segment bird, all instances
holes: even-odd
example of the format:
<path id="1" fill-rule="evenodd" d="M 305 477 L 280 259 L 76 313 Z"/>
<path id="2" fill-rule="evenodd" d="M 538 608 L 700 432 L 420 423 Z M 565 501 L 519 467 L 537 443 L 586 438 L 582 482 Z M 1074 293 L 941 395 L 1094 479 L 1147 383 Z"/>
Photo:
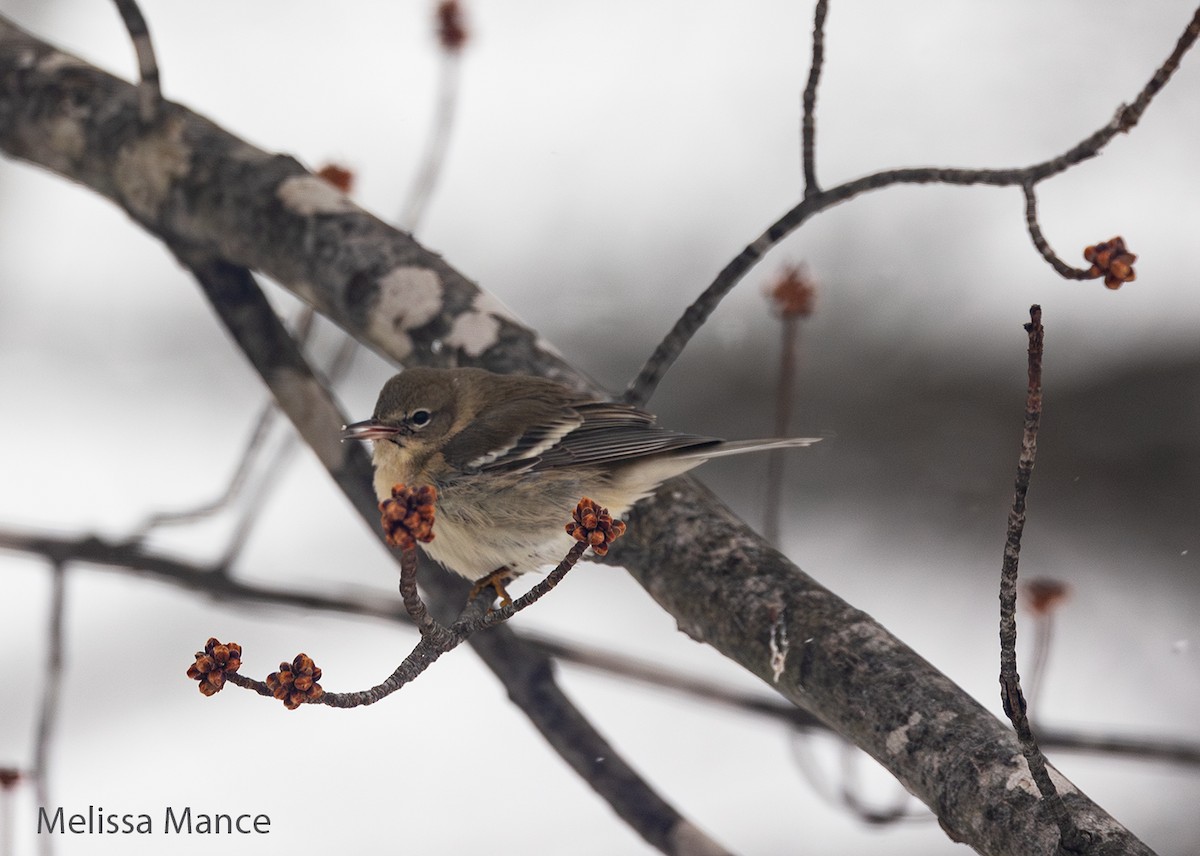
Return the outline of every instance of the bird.
<path id="1" fill-rule="evenodd" d="M 717 457 L 778 448 L 809 446 L 820 438 L 785 438 L 733 441 L 669 430 L 658 425 L 655 416 L 633 405 L 593 397 L 549 379 L 519 374 L 499 374 L 472 367 L 412 367 L 390 378 L 382 387 L 372 418 L 343 426 L 341 439 L 373 442 L 374 489 L 381 502 L 389 498 L 394 485 L 432 485 L 436 490 L 433 539 L 421 547 L 444 567 L 476 583 L 509 578 L 559 562 L 575 542 L 563 526 L 581 497 L 589 497 L 617 519 L 666 480 Z"/>

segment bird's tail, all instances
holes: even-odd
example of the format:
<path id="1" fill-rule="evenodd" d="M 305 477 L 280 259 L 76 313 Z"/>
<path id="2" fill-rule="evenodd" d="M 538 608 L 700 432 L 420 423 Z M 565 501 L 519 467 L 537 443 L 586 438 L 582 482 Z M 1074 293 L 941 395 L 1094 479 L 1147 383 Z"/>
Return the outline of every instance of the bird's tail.
<path id="1" fill-rule="evenodd" d="M 684 451 L 675 455 L 676 459 L 711 459 L 726 456 L 766 450 L 809 446 L 818 442 L 823 438 L 777 438 L 731 441 L 726 441 L 709 446 Z"/>

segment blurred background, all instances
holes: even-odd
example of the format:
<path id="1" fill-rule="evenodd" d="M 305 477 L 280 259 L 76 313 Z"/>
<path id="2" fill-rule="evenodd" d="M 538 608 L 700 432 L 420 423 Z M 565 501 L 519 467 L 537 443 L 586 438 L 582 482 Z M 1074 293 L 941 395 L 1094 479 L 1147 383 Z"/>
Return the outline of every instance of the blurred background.
<path id="1" fill-rule="evenodd" d="M 1200 674 L 1200 318 L 1195 229 L 1200 213 L 1200 56 L 1190 55 L 1137 127 L 1094 159 L 1039 187 L 1041 226 L 1063 259 L 1082 266 L 1082 247 L 1121 234 L 1138 257 L 1137 281 L 1119 290 L 1059 279 L 1029 245 L 1019 189 L 899 187 L 867 195 L 817 217 L 772 252 L 718 310 L 650 401 L 667 426 L 733 438 L 771 434 L 781 335 L 763 293 L 785 264 L 803 262 L 818 285 L 815 314 L 801 325 L 793 431 L 832 438 L 787 460 L 781 547 L 807 572 L 880 621 L 999 715 L 996 595 L 1023 413 L 1028 306 L 1044 306 L 1046 402 L 1020 572 L 1068 584 L 1034 713 L 1043 724 L 1095 733 L 1199 740 Z M 469 2 L 455 123 L 443 170 L 417 234 L 602 383 L 621 389 L 691 298 L 800 196 L 799 105 L 809 62 L 812 3 Z M 205 701 L 183 673 L 210 634 L 245 646 L 243 673 L 261 677 L 301 649 L 317 659 L 329 690 L 362 689 L 389 674 L 417 636 L 382 622 L 279 609 L 234 607 L 107 570 L 70 566 L 66 586 L 66 672 L 50 771 L 54 805 L 160 815 L 165 805 L 272 816 L 270 838 L 220 841 L 227 853 L 261 853 L 322 844 L 362 849 L 598 854 L 651 852 L 543 743 L 468 649 L 457 651 L 400 694 L 364 711 L 285 710 L 239 690 Z M 193 284 L 159 243 L 90 191 L 4 158 L 0 180 L 0 528 L 128 537 L 150 513 L 198 505 L 223 491 L 266 397 Z M 818 173 L 825 187 L 892 165 L 1023 166 L 1061 153 L 1108 121 L 1163 61 L 1193 13 L 1186 2 L 879 3 L 832 4 L 818 107 Z M 442 64 L 429 2 L 141 1 L 157 48 L 165 94 L 261 147 L 353 170 L 356 200 L 385 219 L 399 219 L 431 131 Z M 640 685 L 563 666 L 560 679 L 605 735 L 668 799 L 725 845 L 743 853 L 960 853 L 931 818 L 871 827 L 827 799 L 848 781 L 833 738 L 796 738 L 779 724 Z M 280 475 L 235 573 L 264 584 L 393 599 L 396 569 L 304 449 Z M 620 569 L 587 565 L 515 626 L 638 657 L 769 697 L 769 689 L 686 636 Z M 0 767 L 29 768 L 44 671 L 51 574 L 43 560 L 0 553 Z M 1052 752 L 1061 771 L 1161 854 L 1191 854 L 1200 835 L 1200 773 L 1183 765 Z M 121 76 L 135 78 L 134 54 L 111 2 L 0 0 L 0 11 L 34 33 Z M 711 463 L 698 474 L 754 526 L 761 522 L 766 459 Z M 152 546 L 205 563 L 221 555 L 238 514 L 154 533 Z M 367 417 L 391 365 L 362 353 L 338 392 L 351 418 Z M 57 836 L 57 853 L 162 853 L 162 836 Z M 9 799 L 13 853 L 34 853 L 34 795 L 22 786 Z M 890 807 L 900 789 L 864 759 L 852 763 L 865 801 Z M 214 842 L 199 836 L 167 841 L 172 853 L 210 852 Z M 321 361 L 335 350 L 338 336 L 323 327 L 313 347 Z M 293 316 L 297 302 L 274 289 L 280 311 Z M 480 734 L 496 745 L 481 765 Z"/>

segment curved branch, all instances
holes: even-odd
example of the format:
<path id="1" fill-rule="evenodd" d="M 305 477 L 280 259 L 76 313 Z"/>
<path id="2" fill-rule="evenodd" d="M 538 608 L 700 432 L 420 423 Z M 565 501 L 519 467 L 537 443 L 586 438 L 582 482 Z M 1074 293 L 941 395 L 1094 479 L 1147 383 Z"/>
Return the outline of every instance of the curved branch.
<path id="1" fill-rule="evenodd" d="M 1199 7 L 1169 57 L 1158 69 L 1130 106 L 1122 105 L 1110 121 L 1064 153 L 1024 168 L 976 169 L 933 167 L 898 168 L 876 172 L 823 191 L 807 181 L 803 200 L 789 210 L 723 268 L 714 280 L 684 312 L 627 388 L 622 399 L 633 404 L 644 404 L 687 344 L 733 287 L 749 272 L 766 253 L 815 214 L 869 191 L 901 184 L 929 184 L 1011 186 L 1032 186 L 1096 155 L 1119 133 L 1127 132 L 1135 126 L 1151 101 L 1174 73 L 1181 58 L 1200 36 L 1200 11 Z M 805 93 L 804 163 L 807 177 L 814 156 L 808 91 Z M 811 99 L 815 105 L 815 72 L 819 69 L 816 45 L 824 15 L 819 4 L 814 41 L 814 71 L 810 77 Z"/>
<path id="2" fill-rule="evenodd" d="M 808 80 L 802 96 L 802 167 L 804 178 L 804 197 L 820 193 L 820 189 L 815 170 L 815 113 L 816 97 L 824 56 L 824 28 L 828 5 L 828 0 L 818 0 L 815 7 L 810 68 Z"/>

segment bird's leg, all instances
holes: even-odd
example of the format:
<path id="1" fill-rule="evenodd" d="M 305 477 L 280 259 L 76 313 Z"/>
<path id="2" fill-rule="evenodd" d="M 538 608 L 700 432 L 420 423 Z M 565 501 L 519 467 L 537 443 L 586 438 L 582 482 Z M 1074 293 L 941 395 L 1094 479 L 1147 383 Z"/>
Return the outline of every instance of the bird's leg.
<path id="1" fill-rule="evenodd" d="M 490 587 L 494 589 L 502 607 L 511 604 L 512 600 L 505 587 L 507 583 L 513 580 L 516 575 L 511 572 L 507 566 L 503 566 L 476 580 L 469 594 L 468 602 L 472 601 L 486 588 Z"/>

